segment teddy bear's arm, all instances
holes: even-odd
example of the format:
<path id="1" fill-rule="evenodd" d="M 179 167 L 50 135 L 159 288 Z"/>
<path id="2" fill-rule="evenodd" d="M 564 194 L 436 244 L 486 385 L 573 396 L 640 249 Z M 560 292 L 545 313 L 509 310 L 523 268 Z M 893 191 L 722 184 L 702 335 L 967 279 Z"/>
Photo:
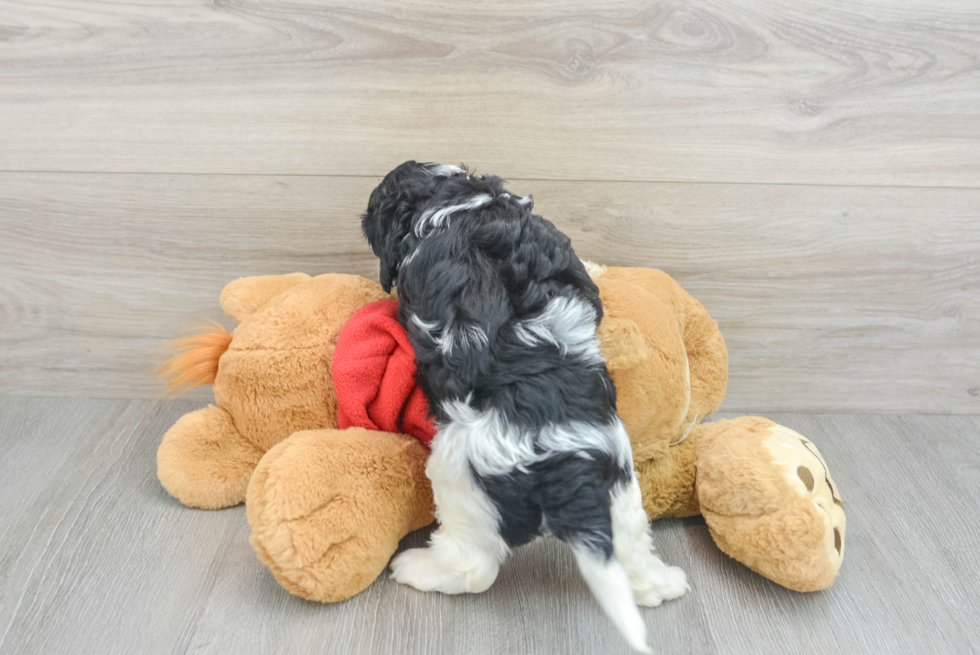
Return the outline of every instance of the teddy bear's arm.
<path id="1" fill-rule="evenodd" d="M 597 336 L 601 343 L 601 350 L 609 371 L 625 370 L 646 361 L 650 355 L 649 349 L 639 326 L 630 319 L 614 317 L 606 315 L 602 320 L 597 330 Z"/>
<path id="2" fill-rule="evenodd" d="M 220 297 L 220 304 L 226 315 L 239 323 L 278 295 L 295 286 L 311 279 L 309 275 L 302 273 L 291 273 L 293 274 L 245 277 L 237 279 L 225 286 Z"/>
<path id="3" fill-rule="evenodd" d="M 728 358 L 725 343 L 717 324 L 698 301 L 693 298 L 672 278 L 662 271 L 640 267 L 609 267 L 598 274 L 601 279 L 622 281 L 634 284 L 657 298 L 676 314 L 681 331 L 690 370 L 691 400 L 687 416 L 704 418 L 717 410 L 725 395 L 727 388 Z M 601 324 L 599 332 L 603 345 L 604 356 L 620 364 L 617 368 L 627 368 L 621 364 L 635 365 L 647 358 L 638 344 L 632 346 L 628 338 L 633 331 L 610 321 L 608 326 Z"/>
<path id="4" fill-rule="evenodd" d="M 724 339 L 716 321 L 711 318 L 700 302 L 688 296 L 685 311 L 683 337 L 687 354 L 690 375 L 691 403 L 688 416 L 706 417 L 715 412 L 720 406 L 727 392 L 728 361 L 727 350 Z"/>
<path id="5" fill-rule="evenodd" d="M 211 405 L 183 416 L 166 433 L 158 450 L 157 461 L 159 479 L 168 492 L 185 505 L 205 509 L 219 509 L 239 504 L 244 500 L 248 482 L 255 467 L 264 453 L 238 431 L 230 414 L 222 408 Z"/>

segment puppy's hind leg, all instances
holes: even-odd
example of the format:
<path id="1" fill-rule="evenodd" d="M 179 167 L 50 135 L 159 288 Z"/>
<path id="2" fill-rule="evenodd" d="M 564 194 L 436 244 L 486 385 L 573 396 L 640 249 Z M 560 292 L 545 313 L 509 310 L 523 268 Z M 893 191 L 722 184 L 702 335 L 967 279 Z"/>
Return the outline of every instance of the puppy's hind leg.
<path id="1" fill-rule="evenodd" d="M 437 518 L 441 526 L 432 534 L 428 547 L 408 550 L 396 556 L 391 563 L 392 577 L 397 581 L 423 591 L 437 591 L 448 594 L 484 592 L 496 579 L 500 564 L 508 554 L 508 546 L 499 532 L 500 518 L 497 508 L 475 481 L 467 459 L 461 453 L 452 451 L 453 442 L 443 440 L 437 435 L 427 464 L 426 473 L 432 483 Z"/>
<path id="2" fill-rule="evenodd" d="M 614 549 L 610 489 L 614 483 L 617 466 L 606 452 L 591 451 L 557 455 L 542 466 L 539 479 L 539 492 L 545 527 L 558 538 L 571 546 L 581 573 L 600 606 L 631 646 L 640 652 L 651 652 L 646 642 L 646 625 L 634 601 L 630 578 Z"/>
<path id="3" fill-rule="evenodd" d="M 645 606 L 659 606 L 663 601 L 681 597 L 689 588 L 684 570 L 675 566 L 667 566 L 657 555 L 654 548 L 648 517 L 643 508 L 639 483 L 634 473 L 630 472 L 629 476 L 616 484 L 611 491 L 611 506 L 614 549 L 618 558 L 626 569 L 636 602 Z"/>

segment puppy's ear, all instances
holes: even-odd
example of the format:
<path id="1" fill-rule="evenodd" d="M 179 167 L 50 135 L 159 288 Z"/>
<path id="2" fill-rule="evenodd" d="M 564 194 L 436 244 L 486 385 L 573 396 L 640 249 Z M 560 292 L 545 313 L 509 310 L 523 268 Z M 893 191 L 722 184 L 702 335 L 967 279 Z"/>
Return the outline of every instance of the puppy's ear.
<path id="1" fill-rule="evenodd" d="M 380 262 L 379 280 L 386 292 L 390 292 L 396 281 L 401 260 L 413 245 L 411 241 L 412 223 L 420 190 L 432 177 L 426 166 L 413 161 L 408 161 L 391 171 L 374 190 L 370 197 L 366 213 L 362 217 L 362 230 Z"/>
<path id="2" fill-rule="evenodd" d="M 384 218 L 377 207 L 369 206 L 369 210 L 362 217 L 362 230 L 373 251 L 379 259 L 380 263 L 379 280 L 385 291 L 389 293 L 397 272 L 397 264 L 388 245 L 390 240 L 384 232 L 383 222 Z"/>
<path id="3" fill-rule="evenodd" d="M 643 362 L 649 358 L 650 352 L 639 326 L 633 320 L 606 316 L 601 322 L 597 330 L 597 335 L 601 343 L 601 352 L 606 360 L 608 369 L 612 371 L 629 369 Z"/>
<path id="4" fill-rule="evenodd" d="M 396 258 L 392 256 L 390 250 L 386 250 L 379 256 L 380 262 L 379 282 L 386 293 L 390 293 L 398 274 L 398 264 Z"/>

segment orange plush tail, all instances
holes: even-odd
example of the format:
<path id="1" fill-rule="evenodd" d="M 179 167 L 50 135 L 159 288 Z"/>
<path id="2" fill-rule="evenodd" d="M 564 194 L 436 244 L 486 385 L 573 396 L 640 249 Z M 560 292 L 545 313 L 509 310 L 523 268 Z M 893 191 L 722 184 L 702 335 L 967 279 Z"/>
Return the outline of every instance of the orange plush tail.
<path id="1" fill-rule="evenodd" d="M 180 394 L 196 387 L 213 383 L 217 374 L 219 357 L 228 349 L 233 336 L 222 326 L 216 322 L 211 326 L 202 326 L 197 333 L 170 343 L 167 347 L 176 354 L 157 368 L 157 376 L 165 378 L 168 392 Z"/>

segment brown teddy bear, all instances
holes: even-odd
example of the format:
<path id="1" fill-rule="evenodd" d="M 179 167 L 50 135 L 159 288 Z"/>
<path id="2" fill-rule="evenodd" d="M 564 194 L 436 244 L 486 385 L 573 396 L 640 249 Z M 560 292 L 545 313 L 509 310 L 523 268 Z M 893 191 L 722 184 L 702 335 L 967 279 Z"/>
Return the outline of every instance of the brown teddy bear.
<path id="1" fill-rule="evenodd" d="M 323 602 L 341 601 L 360 592 L 377 579 L 406 534 L 433 521 L 432 493 L 425 475 L 425 425 L 404 435 L 401 422 L 372 419 L 372 396 L 351 410 L 338 400 L 334 359 L 340 344 L 357 340 L 343 329 L 354 314 L 373 302 L 393 299 L 376 283 L 358 276 L 333 274 L 314 277 L 298 274 L 243 278 L 229 284 L 221 294 L 221 309 L 239 324 L 232 335 L 219 326 L 177 343 L 183 350 L 162 369 L 176 388 L 213 383 L 216 404 L 183 416 L 165 435 L 158 452 L 158 476 L 165 488 L 185 505 L 213 510 L 246 502 L 252 545 L 283 587 L 302 597 Z M 727 386 L 727 352 L 720 331 L 705 309 L 664 272 L 642 268 L 607 268 L 591 265 L 590 270 L 600 290 L 605 312 L 598 334 L 618 396 L 618 410 L 630 435 L 647 513 L 652 518 L 703 515 L 718 546 L 729 555 L 777 583 L 798 591 L 818 590 L 833 584 L 844 553 L 845 516 L 838 492 L 816 447 L 796 432 L 758 416 L 700 424 L 721 405 Z M 392 376 L 377 382 L 410 406 L 413 380 Z M 385 363 L 372 360 L 365 370 L 384 369 Z M 397 357 L 393 348 L 370 357 Z M 346 414 L 363 414 L 360 423 Z"/>

